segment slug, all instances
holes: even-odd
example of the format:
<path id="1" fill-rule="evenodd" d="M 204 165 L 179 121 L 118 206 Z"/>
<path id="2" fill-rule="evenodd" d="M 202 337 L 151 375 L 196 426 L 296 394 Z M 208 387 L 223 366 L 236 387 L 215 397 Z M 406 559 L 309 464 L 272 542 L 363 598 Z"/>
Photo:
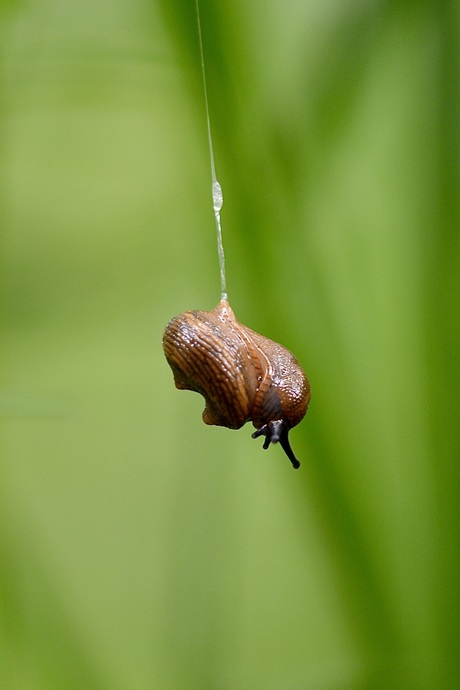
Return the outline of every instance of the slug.
<path id="1" fill-rule="evenodd" d="M 205 407 L 202 417 L 206 424 L 238 429 L 250 420 L 256 429 L 251 438 L 265 436 L 263 448 L 267 449 L 271 443 L 279 442 L 295 469 L 301 466 L 293 452 L 288 437 L 289 430 L 300 422 L 306 414 L 311 395 L 310 384 L 300 365 L 291 352 L 277 343 L 255 332 L 238 322 L 228 302 L 224 298 L 213 311 L 188 311 L 173 318 L 166 327 L 163 338 L 163 347 L 166 358 L 172 370 L 176 388 L 199 392 L 205 398 Z"/>

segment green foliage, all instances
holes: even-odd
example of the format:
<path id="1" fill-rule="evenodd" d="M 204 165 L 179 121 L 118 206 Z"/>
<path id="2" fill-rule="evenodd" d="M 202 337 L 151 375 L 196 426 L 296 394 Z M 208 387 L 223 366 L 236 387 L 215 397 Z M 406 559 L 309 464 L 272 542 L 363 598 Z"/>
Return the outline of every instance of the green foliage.
<path id="1" fill-rule="evenodd" d="M 204 48 L 217 171 L 225 195 L 222 216 L 230 301 L 240 321 L 293 349 L 312 381 L 313 397 L 308 417 L 291 435 L 303 468 L 294 473 L 279 447 L 264 453 L 245 428 L 237 433 L 201 424 L 202 399 L 176 390 L 161 350 L 162 330 L 171 316 L 188 309 L 211 309 L 220 298 L 194 1 L 70 3 L 59 0 L 28 4 L 10 1 L 1 15 L 2 311 L 0 598 L 0 680 L 8 690 L 43 689 L 148 690 L 451 690 L 460 687 L 459 644 L 460 520 L 458 411 L 460 270 L 459 223 L 459 7 L 439 2 L 213 2 L 201 0 Z"/>

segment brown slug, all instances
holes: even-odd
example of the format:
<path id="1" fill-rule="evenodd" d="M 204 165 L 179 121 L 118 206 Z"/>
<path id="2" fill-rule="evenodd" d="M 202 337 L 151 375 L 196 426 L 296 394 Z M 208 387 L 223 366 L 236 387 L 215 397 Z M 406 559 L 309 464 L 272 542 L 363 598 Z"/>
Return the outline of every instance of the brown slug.
<path id="1" fill-rule="evenodd" d="M 203 420 L 206 424 L 238 429 L 251 420 L 256 430 L 251 437 L 265 436 L 264 449 L 278 440 L 296 470 L 300 465 L 291 448 L 288 437 L 289 430 L 300 422 L 306 413 L 311 395 L 309 382 L 298 362 L 288 350 L 277 343 L 255 332 L 238 322 L 228 302 L 224 298 L 213 311 L 188 311 L 173 318 L 166 327 L 163 338 L 164 353 L 173 372 L 176 388 L 199 392 L 206 399 Z"/>

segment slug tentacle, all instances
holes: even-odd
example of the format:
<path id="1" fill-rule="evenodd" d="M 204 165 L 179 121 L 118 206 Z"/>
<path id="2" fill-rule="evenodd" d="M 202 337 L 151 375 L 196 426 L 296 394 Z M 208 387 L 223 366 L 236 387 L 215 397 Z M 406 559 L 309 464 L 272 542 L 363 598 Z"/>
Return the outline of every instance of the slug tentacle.
<path id="1" fill-rule="evenodd" d="M 165 330 L 163 341 L 165 356 L 173 372 L 176 388 L 199 392 L 205 399 L 203 421 L 207 424 L 237 429 L 251 420 L 256 430 L 251 437 L 265 436 L 263 448 L 267 449 L 271 443 L 279 442 L 294 467 L 298 468 L 300 464 L 292 451 L 288 437 L 289 430 L 300 422 L 307 410 L 310 399 L 310 384 L 298 362 L 287 349 L 239 323 L 227 301 L 223 299 L 213 311 L 188 311 L 172 319 Z"/>

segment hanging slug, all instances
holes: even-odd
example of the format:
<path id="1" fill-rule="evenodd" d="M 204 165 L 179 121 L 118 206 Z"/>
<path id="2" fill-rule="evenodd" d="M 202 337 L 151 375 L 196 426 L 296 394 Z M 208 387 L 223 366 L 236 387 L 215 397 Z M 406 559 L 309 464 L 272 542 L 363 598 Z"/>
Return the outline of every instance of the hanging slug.
<path id="1" fill-rule="evenodd" d="M 306 413 L 310 398 L 310 384 L 298 362 L 287 349 L 239 323 L 227 301 L 223 299 L 213 311 L 188 311 L 172 319 L 165 330 L 163 340 L 164 353 L 173 372 L 176 388 L 197 391 L 206 399 L 203 420 L 206 424 L 238 429 L 251 420 L 256 430 L 251 437 L 265 436 L 264 449 L 278 440 L 296 470 L 300 465 L 291 448 L 288 437 L 289 430 L 300 422 Z"/>

